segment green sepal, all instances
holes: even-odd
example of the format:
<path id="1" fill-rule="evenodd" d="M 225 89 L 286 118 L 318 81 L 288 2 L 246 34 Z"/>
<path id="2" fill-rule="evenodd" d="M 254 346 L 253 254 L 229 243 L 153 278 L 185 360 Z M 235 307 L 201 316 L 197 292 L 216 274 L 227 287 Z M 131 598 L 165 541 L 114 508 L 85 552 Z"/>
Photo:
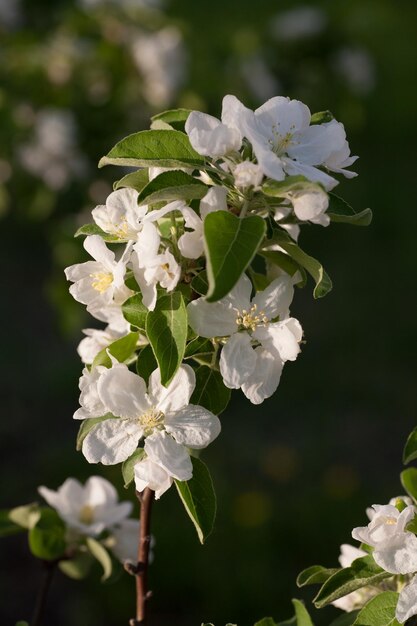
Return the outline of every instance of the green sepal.
<path id="1" fill-rule="evenodd" d="M 178 492 L 186 511 L 195 527 L 200 541 L 202 545 L 213 530 L 216 513 L 216 498 L 212 481 L 208 468 L 201 460 L 195 457 L 191 457 L 193 468 L 193 475 L 191 479 L 187 481 L 174 480 Z"/>
<path id="2" fill-rule="evenodd" d="M 39 506 L 37 502 L 26 505 L 22 505 L 14 508 L 8 512 L 8 517 L 10 521 L 24 529 L 29 529 L 33 528 L 40 518 L 41 511 Z"/>
<path id="3" fill-rule="evenodd" d="M 209 287 L 206 297 L 208 302 L 215 302 L 226 296 L 234 287 L 256 254 L 266 232 L 266 223 L 260 216 L 251 215 L 242 219 L 225 211 L 215 211 L 207 215 L 204 221 L 204 243 L 207 260 L 207 272 Z"/>
<path id="4" fill-rule="evenodd" d="M 328 110 L 324 110 L 326 111 L 315 112 L 317 113 L 312 114 L 310 121 L 310 125 L 316 125 L 320 124 L 327 123 L 333 120 L 334 118 L 333 114 Z"/>
<path id="5" fill-rule="evenodd" d="M 134 478 L 134 466 L 142 460 L 145 456 L 145 452 L 143 448 L 138 448 L 130 457 L 123 462 L 122 467 L 122 474 L 124 482 L 124 487 L 127 489 Z"/>
<path id="6" fill-rule="evenodd" d="M 202 167 L 205 162 L 204 158 L 193 149 L 187 135 L 179 131 L 173 130 L 147 130 L 129 135 L 116 144 L 107 155 L 100 159 L 99 168 L 109 164 L 122 166 L 145 167 L 165 167 L 169 168 L 186 167 Z"/>

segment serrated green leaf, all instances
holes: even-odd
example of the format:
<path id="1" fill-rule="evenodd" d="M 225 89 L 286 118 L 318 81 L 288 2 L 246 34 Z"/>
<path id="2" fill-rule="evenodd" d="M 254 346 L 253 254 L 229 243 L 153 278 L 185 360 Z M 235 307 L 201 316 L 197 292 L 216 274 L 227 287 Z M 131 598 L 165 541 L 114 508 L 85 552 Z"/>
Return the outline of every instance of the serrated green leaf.
<path id="1" fill-rule="evenodd" d="M 98 235 L 105 241 L 109 243 L 119 243 L 122 241 L 118 236 L 109 234 L 104 231 L 96 224 L 92 223 L 93 224 L 86 224 L 80 227 L 75 233 L 74 237 L 94 235 Z"/>
<path id="2" fill-rule="evenodd" d="M 54 560 L 63 556 L 66 549 L 66 528 L 64 523 L 55 510 L 47 507 L 40 509 L 40 516 L 37 522 L 29 531 L 28 537 L 30 550 L 35 557 L 45 560 Z"/>
<path id="3" fill-rule="evenodd" d="M 372 221 L 372 211 L 368 208 L 357 213 L 347 202 L 333 193 L 329 193 L 329 206 L 327 210 L 327 214 L 330 218 L 332 222 L 339 223 L 345 223 L 358 226 L 368 226 Z"/>
<path id="4" fill-rule="evenodd" d="M 203 544 L 212 531 L 216 514 L 216 498 L 212 481 L 208 468 L 201 460 L 195 457 L 191 457 L 193 468 L 193 477 L 188 481 L 181 481 L 175 480 L 175 484 L 186 511 L 195 527 L 200 541 Z"/>
<path id="5" fill-rule="evenodd" d="M 314 603 L 317 608 L 321 608 L 337 599 L 346 595 L 364 586 L 372 585 L 378 583 L 391 575 L 376 564 L 372 556 L 366 556 L 355 560 L 350 567 L 340 569 L 325 582 L 314 599 Z"/>
<path id="6" fill-rule="evenodd" d="M 134 478 L 134 466 L 142 460 L 145 456 L 145 452 L 143 448 L 138 448 L 130 457 L 123 462 L 122 467 L 122 473 L 124 481 L 124 487 L 127 489 Z"/>
<path id="7" fill-rule="evenodd" d="M 10 512 L 9 510 L 0 510 L 0 537 L 8 536 L 19 533 L 25 531 L 25 527 L 12 521 L 9 516 Z"/>
<path id="8" fill-rule="evenodd" d="M 328 110 L 324 110 L 326 111 L 315 112 L 317 113 L 312 114 L 310 122 L 311 125 L 315 125 L 320 124 L 327 123 L 333 120 L 334 118 L 333 114 Z"/>
<path id="9" fill-rule="evenodd" d="M 196 385 L 190 401 L 192 404 L 199 405 L 204 407 L 216 415 L 219 415 L 227 406 L 230 400 L 231 390 L 224 385 L 222 376 L 219 371 L 212 369 L 205 365 L 201 365 L 195 370 L 196 381 Z"/>
<path id="10" fill-rule="evenodd" d="M 204 183 L 190 175 L 180 170 L 170 170 L 172 171 L 163 172 L 150 181 L 142 190 L 139 195 L 138 202 L 142 204 L 153 204 L 157 202 L 168 202 L 176 200 L 182 200 L 186 201 L 203 198 L 206 194 L 209 188 Z"/>
<path id="11" fill-rule="evenodd" d="M 145 167 L 165 167 L 169 168 L 182 167 L 200 167 L 204 165 L 204 158 L 193 149 L 186 134 L 175 130 L 145 130 L 128 136 L 116 144 L 105 157 L 100 160 L 99 168 L 109 164 L 124 166 Z"/>
<path id="12" fill-rule="evenodd" d="M 111 367 L 112 363 L 107 351 L 108 350 L 112 356 L 122 363 L 129 359 L 135 351 L 139 337 L 139 332 L 132 332 L 127 335 L 118 339 L 102 350 L 97 354 L 93 362 L 92 367 L 96 367 L 100 365 L 109 368 Z"/>
<path id="13" fill-rule="evenodd" d="M 400 626 L 398 621 L 395 618 L 395 613 L 398 600 L 399 594 L 391 591 L 387 591 L 380 594 L 371 599 L 359 612 L 352 626 Z"/>
<path id="14" fill-rule="evenodd" d="M 321 298 L 331 291 L 332 287 L 332 283 L 330 278 L 319 261 L 308 255 L 295 243 L 287 233 L 280 229 L 276 229 L 272 238 L 268 240 L 267 245 L 275 243 L 279 245 L 300 265 L 307 270 L 314 280 L 316 284 L 313 292 L 314 298 Z M 268 246 L 265 246 L 266 251 Z"/>
<path id="15" fill-rule="evenodd" d="M 79 451 L 82 449 L 82 445 L 85 438 L 92 428 L 101 422 L 107 419 L 114 419 L 114 416 L 110 413 L 106 414 L 106 415 L 98 417 L 85 419 L 81 422 L 77 436 L 76 445 L 76 450 Z"/>
<path id="16" fill-rule="evenodd" d="M 297 587 L 301 587 L 313 584 L 322 584 L 329 578 L 339 570 L 339 568 L 326 568 L 322 566 L 318 565 L 314 565 L 302 571 L 298 576 L 296 580 Z"/>
<path id="17" fill-rule="evenodd" d="M 401 472 L 400 476 L 401 482 L 408 495 L 412 497 L 417 502 L 417 468 L 409 468 Z"/>
<path id="18" fill-rule="evenodd" d="M 138 328 L 143 331 L 145 331 L 146 325 L 146 319 L 148 312 L 148 310 L 143 303 L 142 293 L 137 293 L 125 301 L 122 306 L 122 311 L 123 315 L 128 322 L 132 325 Z"/>
<path id="19" fill-rule="evenodd" d="M 60 561 L 58 564 L 59 569 L 67 576 L 72 579 L 77 580 L 81 580 L 85 578 L 89 574 L 93 561 L 91 553 L 78 551 L 76 555 L 70 559 Z"/>
<path id="20" fill-rule="evenodd" d="M 334 621 L 331 622 L 330 626 L 352 626 L 359 612 L 360 611 L 356 610 L 348 613 L 343 613 L 337 617 Z"/>
<path id="21" fill-rule="evenodd" d="M 96 540 L 91 537 L 86 537 L 86 544 L 88 549 L 94 558 L 99 562 L 103 569 L 103 574 L 100 581 L 104 581 L 110 577 L 112 572 L 112 561 L 110 556 L 108 552 L 100 542 Z"/>
<path id="22" fill-rule="evenodd" d="M 124 176 L 119 180 L 114 183 L 113 188 L 115 190 L 128 187 L 128 188 L 132 188 L 139 192 L 148 184 L 149 178 L 148 169 L 145 168 L 129 173 Z"/>
<path id="23" fill-rule="evenodd" d="M 191 289 L 200 295 L 205 296 L 208 290 L 208 283 L 207 272 L 204 270 L 198 274 L 192 279 L 191 284 Z"/>
<path id="24" fill-rule="evenodd" d="M 185 123 L 191 111 L 187 109 L 183 108 L 168 110 L 151 117 L 152 122 L 159 121 L 165 122 L 175 129 L 177 130 L 184 131 Z"/>
<path id="25" fill-rule="evenodd" d="M 164 386 L 168 386 L 181 364 L 184 355 L 188 328 L 187 311 L 182 294 L 177 291 L 158 298 L 154 311 L 149 311 L 146 322 L 146 333 L 150 343 L 161 373 L 161 381 Z"/>
<path id="26" fill-rule="evenodd" d="M 13 523 L 18 525 L 25 529 L 33 528 L 40 518 L 41 514 L 39 506 L 37 502 L 26 505 L 19 506 L 14 508 L 8 512 L 8 517 Z"/>
<path id="27" fill-rule="evenodd" d="M 403 464 L 407 464 L 416 459 L 417 459 L 417 428 L 415 428 L 410 434 L 407 439 L 404 449 L 403 454 Z"/>
<path id="28" fill-rule="evenodd" d="M 261 217 L 253 215 L 241 219 L 234 215 L 225 211 L 215 211 L 207 215 L 204 221 L 204 242 L 207 259 L 207 272 L 209 287 L 206 298 L 208 302 L 214 302 L 226 296 L 236 284 L 256 254 L 266 232 L 266 223 Z"/>
<path id="29" fill-rule="evenodd" d="M 140 376 L 148 383 L 149 377 L 154 370 L 157 369 L 158 365 L 153 352 L 151 345 L 147 345 L 139 352 L 136 363 L 136 373 Z"/>

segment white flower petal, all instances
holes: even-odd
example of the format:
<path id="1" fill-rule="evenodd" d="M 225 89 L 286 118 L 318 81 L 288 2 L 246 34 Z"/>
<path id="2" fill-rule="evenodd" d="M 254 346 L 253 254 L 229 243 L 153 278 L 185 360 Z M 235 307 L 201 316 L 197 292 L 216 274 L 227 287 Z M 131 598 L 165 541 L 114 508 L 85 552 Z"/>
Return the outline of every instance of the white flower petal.
<path id="1" fill-rule="evenodd" d="M 136 421 L 119 418 L 108 419 L 98 424 L 89 431 L 83 442 L 82 451 L 88 462 L 93 463 L 102 463 L 105 465 L 113 465 L 125 461 L 136 449 L 139 441 L 143 434 L 143 429 Z"/>
<path id="2" fill-rule="evenodd" d="M 102 238 L 98 235 L 90 235 L 85 238 L 84 243 L 84 248 L 93 258 L 111 271 L 115 264 L 115 256 L 113 252 L 107 248 Z"/>
<path id="3" fill-rule="evenodd" d="M 146 411 L 150 405 L 149 400 L 146 394 L 146 385 L 142 378 L 130 371 L 125 365 L 120 364 L 109 369 L 101 376 L 97 387 L 99 396 L 108 411 L 119 417 L 126 418 L 136 418 Z"/>
<path id="4" fill-rule="evenodd" d="M 203 407 L 195 405 L 188 405 L 180 410 L 170 414 L 166 415 L 164 422 L 166 431 L 172 435 L 177 442 L 191 448 L 198 449 L 207 447 L 219 434 L 221 430 L 220 420 L 212 413 Z"/>
<path id="5" fill-rule="evenodd" d="M 189 454 L 185 447 L 175 441 L 168 433 L 158 431 L 146 438 L 144 448 L 146 453 L 150 460 L 156 463 L 166 470 L 170 476 L 179 480 L 186 481 L 192 477 L 192 465 Z"/>
<path id="6" fill-rule="evenodd" d="M 203 221 L 208 214 L 213 212 L 223 210 L 221 211 L 227 210 L 227 188 L 218 186 L 212 186 L 200 202 L 200 212 L 201 218 Z"/>
<path id="7" fill-rule="evenodd" d="M 260 341 L 263 346 L 270 351 L 275 350 L 277 351 L 282 361 L 286 362 L 287 360 L 294 361 L 297 357 L 300 351 L 299 341 L 301 340 L 302 330 L 298 321 L 293 318 L 289 318 L 281 322 L 271 323 L 264 327 L 260 326 L 253 332 L 253 337 Z"/>
<path id="8" fill-rule="evenodd" d="M 254 351 L 256 358 L 256 363 L 253 371 L 242 386 L 242 390 L 246 397 L 254 404 L 259 404 L 272 395 L 277 389 L 280 379 L 283 367 L 283 362 L 277 356 L 266 350 L 259 345 Z"/>
<path id="9" fill-rule="evenodd" d="M 237 318 L 237 312 L 232 306 L 221 301 L 213 303 L 208 303 L 204 298 L 200 298 L 191 302 L 187 307 L 189 324 L 194 331 L 199 335 L 206 338 L 229 336 L 236 332 L 237 328 L 236 320 Z"/>
<path id="10" fill-rule="evenodd" d="M 249 278 L 244 273 L 228 295 L 219 301 L 227 305 L 231 304 L 233 308 L 240 313 L 244 310 L 249 310 L 251 306 L 251 300 L 252 284 Z"/>
<path id="11" fill-rule="evenodd" d="M 377 544 L 374 550 L 373 555 L 375 562 L 386 571 L 395 574 L 408 574 L 417 572 L 417 537 L 410 532 L 403 532 L 403 533 L 395 535 L 384 541 Z"/>
<path id="12" fill-rule="evenodd" d="M 173 478 L 169 475 L 167 471 L 157 463 L 148 458 L 146 458 L 134 466 L 135 483 L 136 489 L 140 494 L 147 487 L 156 492 L 155 493 L 155 498 L 159 499 L 162 494 L 169 489 L 173 482 Z"/>
<path id="13" fill-rule="evenodd" d="M 341 553 L 339 557 L 339 563 L 343 568 L 350 567 L 354 560 L 362 557 L 368 555 L 365 551 L 355 547 L 349 544 L 341 544 Z"/>
<path id="14" fill-rule="evenodd" d="M 164 413 L 174 412 L 188 405 L 191 396 L 195 387 L 195 375 L 193 369 L 188 365 L 181 365 L 169 385 L 165 388 L 161 383 L 160 370 L 156 369 L 150 376 L 148 386 L 150 402 Z"/>
<path id="15" fill-rule="evenodd" d="M 256 363 L 256 355 L 252 347 L 250 336 L 246 333 L 238 333 L 230 337 L 222 349 L 220 360 L 220 371 L 222 375 L 224 383 L 227 387 L 234 389 L 240 388 L 249 378 L 255 369 Z"/>
<path id="16" fill-rule="evenodd" d="M 405 586 L 400 593 L 396 609 L 395 617 L 399 623 L 404 623 L 411 617 L 417 614 L 417 575 L 412 579 L 411 583 Z"/>
<path id="17" fill-rule="evenodd" d="M 271 320 L 287 311 L 289 308 L 293 298 L 294 290 L 291 277 L 287 275 L 283 275 L 271 282 L 271 283 L 264 291 L 258 292 L 251 302 L 257 305 L 258 312 L 262 311 L 270 321 Z"/>

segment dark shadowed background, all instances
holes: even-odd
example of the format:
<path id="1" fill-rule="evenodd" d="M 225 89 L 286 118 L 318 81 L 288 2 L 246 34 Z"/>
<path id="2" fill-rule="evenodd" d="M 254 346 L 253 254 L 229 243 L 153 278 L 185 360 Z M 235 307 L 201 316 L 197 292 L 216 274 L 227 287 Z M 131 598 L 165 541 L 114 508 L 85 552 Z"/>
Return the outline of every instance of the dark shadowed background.
<path id="1" fill-rule="evenodd" d="M 416 276 L 417 6 L 412 0 L 395 3 L 385 0 L 320 1 L 310 4 L 265 0 L 236 2 L 175 0 L 162 4 L 133 1 L 67 0 L 0 0 L 0 181 L 2 306 L 1 311 L 1 508 L 36 500 L 39 484 L 56 489 L 68 475 L 83 479 L 96 472 L 113 481 L 123 498 L 133 498 L 133 493 L 124 491 L 119 468 L 90 467 L 75 449 L 76 424 L 70 419 L 77 405 L 80 365 L 76 352 L 81 328 L 91 325 L 82 307 L 69 298 L 62 268 L 81 259 L 81 241 L 71 238 L 75 228 L 88 220 L 88 211 L 105 200 L 117 168 L 96 169 L 97 160 L 123 135 L 148 127 L 150 114 L 180 105 L 220 115 L 222 95 L 232 92 L 253 108 L 275 94 L 303 99 L 314 112 L 329 108 L 346 127 L 353 154 L 359 154 L 356 180 L 343 182 L 337 189 L 357 210 L 372 206 L 375 220 L 369 229 L 341 225 L 304 227 L 301 246 L 322 261 L 334 281 L 334 291 L 323 300 L 313 301 L 310 286 L 296 293 L 292 313 L 302 321 L 306 342 L 296 363 L 287 364 L 276 396 L 255 408 L 238 392 L 222 418 L 223 434 L 204 455 L 213 473 L 219 503 L 216 530 L 202 548 L 173 488 L 154 507 L 155 560 L 151 570 L 153 626 L 198 626 L 203 620 L 222 626 L 228 621 L 247 626 L 266 614 L 281 620 L 291 615 L 290 597 L 312 598 L 296 589 L 295 576 L 302 568 L 318 562 L 334 567 L 341 542 L 349 542 L 351 527 L 365 523 L 364 507 L 400 494 L 401 447 L 415 423 Z M 126 575 L 112 586 L 101 585 L 99 567 L 86 582 L 74 582 L 60 575 L 55 579 L 45 626 L 120 626 L 134 613 L 133 581 Z M 30 616 L 40 569 L 30 555 L 23 535 L 0 541 L 0 624 L 7 626 Z M 329 609 L 313 613 L 316 624 L 327 624 L 337 610 Z"/>

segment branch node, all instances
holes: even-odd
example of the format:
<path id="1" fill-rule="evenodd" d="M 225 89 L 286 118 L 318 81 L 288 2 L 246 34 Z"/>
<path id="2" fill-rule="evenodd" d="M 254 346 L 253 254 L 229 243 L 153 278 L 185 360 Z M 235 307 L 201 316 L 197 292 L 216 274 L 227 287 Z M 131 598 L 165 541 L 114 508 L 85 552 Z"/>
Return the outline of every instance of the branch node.
<path id="1" fill-rule="evenodd" d="M 136 576 L 144 570 L 144 563 L 140 562 L 136 563 L 134 563 L 130 561 L 125 561 L 124 563 L 124 567 L 125 571 L 129 573 L 131 575 Z"/>

